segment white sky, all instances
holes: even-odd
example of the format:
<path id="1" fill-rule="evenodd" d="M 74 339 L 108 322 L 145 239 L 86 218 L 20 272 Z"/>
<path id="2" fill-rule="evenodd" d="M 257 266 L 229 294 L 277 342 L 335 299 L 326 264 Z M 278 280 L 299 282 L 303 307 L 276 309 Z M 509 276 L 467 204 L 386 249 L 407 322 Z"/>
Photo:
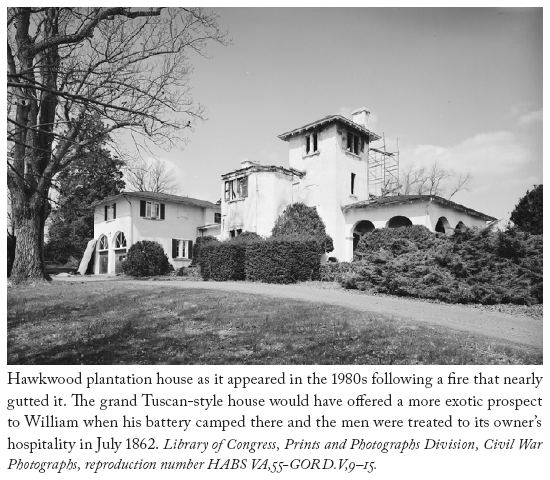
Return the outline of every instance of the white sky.
<path id="1" fill-rule="evenodd" d="M 221 27 L 228 30 L 234 42 L 229 46 L 212 45 L 206 50 L 212 58 L 191 57 L 194 70 L 191 79 L 194 100 L 208 107 L 209 120 L 199 124 L 189 136 L 190 143 L 182 150 L 155 152 L 176 168 L 181 194 L 216 201 L 221 195 L 220 176 L 238 167 L 242 159 L 249 158 L 265 164 L 287 165 L 288 144 L 278 139 L 277 135 L 330 114 L 347 114 L 356 107 L 367 106 L 372 112 L 370 128 L 377 134 L 385 133 L 390 151 L 399 137 L 401 163 L 429 163 L 436 159 L 445 167 L 460 172 L 471 172 L 474 177 L 471 191 L 458 193 L 453 200 L 498 218 L 508 217 L 520 197 L 535 184 L 542 183 L 543 22 L 541 9 L 417 9 L 323 8 L 301 9 L 230 9 L 216 9 Z"/>

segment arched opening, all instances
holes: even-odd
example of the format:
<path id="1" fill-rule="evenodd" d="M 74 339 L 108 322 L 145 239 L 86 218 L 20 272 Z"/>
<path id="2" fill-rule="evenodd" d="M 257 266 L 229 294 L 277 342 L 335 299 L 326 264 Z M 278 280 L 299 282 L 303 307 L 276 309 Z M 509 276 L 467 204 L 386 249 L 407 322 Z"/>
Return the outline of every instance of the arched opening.
<path id="1" fill-rule="evenodd" d="M 386 228 L 398 228 L 403 227 L 412 226 L 412 222 L 409 218 L 402 216 L 395 216 L 390 219 L 386 224 Z"/>
<path id="2" fill-rule="evenodd" d="M 364 220 L 357 223 L 354 229 L 353 234 L 353 251 L 355 251 L 359 242 L 361 236 L 367 233 L 372 232 L 375 228 L 374 224 L 370 221 Z"/>
<path id="3" fill-rule="evenodd" d="M 109 246 L 107 237 L 103 234 L 99 239 L 98 245 L 99 265 L 99 274 L 108 274 L 108 250 Z"/>
<path id="4" fill-rule="evenodd" d="M 125 236 L 123 232 L 118 232 L 115 238 L 114 246 L 115 260 L 115 274 L 122 273 L 122 265 L 126 258 L 127 250 L 127 244 Z"/>
<path id="5" fill-rule="evenodd" d="M 455 229 L 459 229 L 460 230 L 466 228 L 466 225 L 461 221 L 459 221 L 456 226 Z"/>
<path id="6" fill-rule="evenodd" d="M 450 233 L 452 229 L 451 228 L 449 223 L 446 217 L 440 217 L 435 227 L 435 231 L 441 233 Z"/>

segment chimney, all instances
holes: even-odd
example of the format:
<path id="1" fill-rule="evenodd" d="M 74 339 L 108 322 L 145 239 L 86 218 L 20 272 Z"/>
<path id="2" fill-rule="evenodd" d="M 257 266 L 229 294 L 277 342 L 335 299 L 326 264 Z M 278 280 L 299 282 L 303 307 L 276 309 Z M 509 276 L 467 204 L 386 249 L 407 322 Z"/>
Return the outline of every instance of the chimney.
<path id="1" fill-rule="evenodd" d="M 246 158 L 245 159 L 241 161 L 241 168 L 246 168 L 253 165 L 257 165 L 258 163 L 258 162 L 250 160 L 251 159 Z"/>
<path id="2" fill-rule="evenodd" d="M 366 128 L 368 128 L 368 120 L 369 118 L 370 112 L 366 107 L 362 107 L 357 109 L 352 112 L 352 120 L 353 122 L 362 126 Z"/>

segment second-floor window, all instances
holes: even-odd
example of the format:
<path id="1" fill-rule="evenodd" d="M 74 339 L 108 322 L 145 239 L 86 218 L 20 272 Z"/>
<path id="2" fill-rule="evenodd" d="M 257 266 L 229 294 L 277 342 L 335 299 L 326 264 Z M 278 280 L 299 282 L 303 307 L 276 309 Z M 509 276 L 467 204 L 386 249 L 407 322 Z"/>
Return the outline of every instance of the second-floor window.
<path id="1" fill-rule="evenodd" d="M 159 219 L 163 220 L 165 217 L 165 204 L 151 201 L 140 200 L 140 216 L 142 217 L 154 219 Z"/>
<path id="2" fill-rule="evenodd" d="M 106 205 L 104 208 L 104 220 L 106 221 L 116 219 L 116 204 L 111 204 L 113 205 Z"/>
<path id="3" fill-rule="evenodd" d="M 364 141 L 357 135 L 348 131 L 347 138 L 347 151 L 359 155 L 364 149 Z"/>
<path id="4" fill-rule="evenodd" d="M 313 133 L 310 135 L 305 136 L 305 154 L 307 155 L 312 154 L 318 151 L 318 135 L 317 133 Z"/>
<path id="5" fill-rule="evenodd" d="M 248 197 L 248 177 L 241 177 L 236 179 L 225 181 L 225 201 L 231 201 Z"/>

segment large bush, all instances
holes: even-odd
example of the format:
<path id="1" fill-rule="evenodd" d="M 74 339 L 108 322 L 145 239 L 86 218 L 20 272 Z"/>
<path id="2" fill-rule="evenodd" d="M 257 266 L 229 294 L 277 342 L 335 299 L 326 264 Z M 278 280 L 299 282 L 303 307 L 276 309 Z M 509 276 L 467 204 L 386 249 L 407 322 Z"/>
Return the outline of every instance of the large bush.
<path id="1" fill-rule="evenodd" d="M 158 242 L 143 240 L 136 243 L 129 248 L 126 259 L 123 264 L 123 272 L 128 275 L 139 277 L 161 275 L 166 274 L 170 268 L 170 264 L 162 246 Z"/>
<path id="2" fill-rule="evenodd" d="M 339 281 L 344 287 L 383 293 L 432 299 L 453 303 L 472 303 L 491 304 L 502 303 L 533 304 L 542 302 L 542 237 L 512 230 L 505 232 L 493 232 L 488 229 L 470 229 L 458 230 L 451 236 L 428 234 L 420 229 L 410 230 L 415 227 L 406 227 L 390 232 L 379 232 L 366 235 L 361 239 L 363 253 L 352 264 L 328 265 L 322 268 L 322 279 Z"/>
<path id="3" fill-rule="evenodd" d="M 272 230 L 272 237 L 289 236 L 297 236 L 302 237 L 306 235 L 314 237 L 318 242 L 320 253 L 330 252 L 334 250 L 333 241 L 331 237 L 326 233 L 326 228 L 315 207 L 309 207 L 302 203 L 295 203 L 288 206 L 277 219 Z"/>
<path id="4" fill-rule="evenodd" d="M 203 236 L 201 237 L 197 237 L 194 243 L 193 248 L 192 261 L 191 265 L 193 266 L 200 265 L 200 260 L 202 247 L 207 244 L 213 242 L 219 242 L 216 237 L 212 236 Z"/>
<path id="5" fill-rule="evenodd" d="M 201 275 L 206 280 L 226 281 L 233 280 L 245 280 L 245 265 L 246 241 L 226 241 L 224 242 L 210 242 L 205 244 L 201 249 L 200 263 Z"/>
<path id="6" fill-rule="evenodd" d="M 282 236 L 274 237 L 262 241 L 250 242 L 246 248 L 245 271 L 247 280 L 287 284 L 299 281 L 314 280 L 319 278 L 320 259 L 318 241 L 311 237 Z"/>
<path id="7" fill-rule="evenodd" d="M 354 252 L 354 260 L 360 260 L 364 257 L 382 248 L 389 250 L 397 255 L 423 249 L 429 248 L 436 235 L 424 226 L 416 225 L 398 228 L 386 228 L 376 229 L 369 233 L 362 235 Z"/>

